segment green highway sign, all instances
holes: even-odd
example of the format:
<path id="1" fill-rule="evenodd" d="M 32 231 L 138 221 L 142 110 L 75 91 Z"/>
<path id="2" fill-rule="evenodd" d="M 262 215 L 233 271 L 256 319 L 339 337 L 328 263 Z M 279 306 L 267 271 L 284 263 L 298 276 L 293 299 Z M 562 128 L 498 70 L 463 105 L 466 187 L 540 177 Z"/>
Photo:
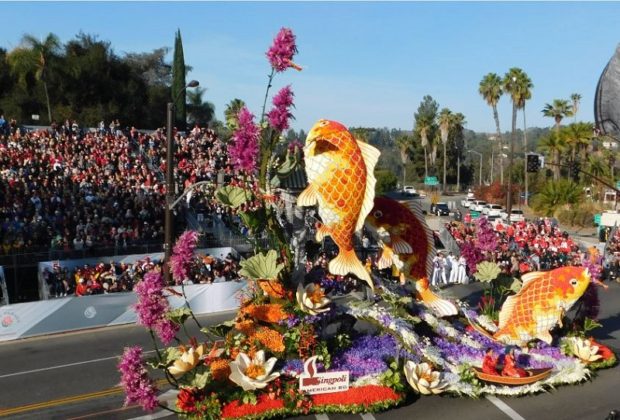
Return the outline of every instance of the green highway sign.
<path id="1" fill-rule="evenodd" d="M 429 177 L 425 177 L 424 182 L 424 184 L 430 186 L 434 186 L 439 185 L 439 182 L 437 177 L 433 176 Z"/>
<path id="2" fill-rule="evenodd" d="M 594 217 L 594 224 L 596 225 L 600 225 L 601 219 L 601 214 L 595 214 Z"/>
<path id="3" fill-rule="evenodd" d="M 470 214 L 472 218 L 476 218 L 480 217 L 480 212 L 476 211 L 470 211 Z"/>

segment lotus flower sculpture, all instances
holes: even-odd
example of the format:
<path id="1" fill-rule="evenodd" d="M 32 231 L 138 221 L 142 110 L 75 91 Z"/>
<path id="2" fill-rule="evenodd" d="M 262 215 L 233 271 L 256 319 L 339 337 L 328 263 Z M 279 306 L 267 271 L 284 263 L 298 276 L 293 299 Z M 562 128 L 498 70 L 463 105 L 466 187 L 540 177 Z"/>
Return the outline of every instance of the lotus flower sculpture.
<path id="1" fill-rule="evenodd" d="M 203 356 L 206 352 L 206 348 L 204 344 L 195 347 L 191 347 L 187 350 L 183 351 L 180 357 L 168 368 L 168 372 L 175 377 L 179 377 L 190 371 L 196 367 Z"/>
<path id="2" fill-rule="evenodd" d="M 231 374 L 229 375 L 229 379 L 236 384 L 242 387 L 246 391 L 265 388 L 269 382 L 280 376 L 280 372 L 272 373 L 271 372 L 277 360 L 274 356 L 265 362 L 265 351 L 259 350 L 252 360 L 246 353 L 239 353 L 234 361 L 230 363 Z"/>
<path id="3" fill-rule="evenodd" d="M 577 337 L 571 337 L 569 343 L 569 348 L 573 354 L 584 362 L 588 363 L 596 361 L 602 358 L 602 356 L 596 353 L 600 352 L 598 346 L 592 344 L 590 340 Z"/>
<path id="4" fill-rule="evenodd" d="M 405 364 L 404 369 L 405 377 L 412 388 L 421 394 L 426 395 L 437 394 L 442 393 L 448 384 L 444 381 L 443 376 L 440 372 L 434 371 L 428 363 L 421 363 L 417 364 L 412 361 L 409 361 Z"/>
<path id="5" fill-rule="evenodd" d="M 324 290 L 319 286 L 313 283 L 311 283 L 304 288 L 301 283 L 299 284 L 296 295 L 297 300 L 300 306 L 303 311 L 312 315 L 316 315 L 330 310 L 329 304 L 331 303 L 331 300 L 325 296 Z"/>

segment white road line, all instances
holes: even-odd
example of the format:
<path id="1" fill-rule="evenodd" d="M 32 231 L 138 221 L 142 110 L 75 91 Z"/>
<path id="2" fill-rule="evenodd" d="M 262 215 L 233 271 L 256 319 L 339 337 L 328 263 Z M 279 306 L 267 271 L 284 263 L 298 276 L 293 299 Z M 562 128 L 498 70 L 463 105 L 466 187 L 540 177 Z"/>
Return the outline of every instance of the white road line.
<path id="1" fill-rule="evenodd" d="M 317 414 L 315 415 L 316 419 L 317 420 L 329 420 L 329 417 L 325 414 Z"/>
<path id="2" fill-rule="evenodd" d="M 117 359 L 122 356 L 120 355 L 103 358 L 95 359 L 67 364 L 48 367 L 19 372 L 12 373 L 10 374 L 0 375 L 0 379 L 9 377 L 18 376 L 35 373 L 52 370 L 59 369 L 93 363 L 110 360 Z M 144 353 L 151 353 L 155 351 L 154 349 L 149 351 L 145 351 Z"/>
<path id="3" fill-rule="evenodd" d="M 498 409 L 504 413 L 513 420 L 525 420 L 525 418 L 520 415 L 513 409 L 497 397 L 493 396 L 485 396 L 485 398 L 495 405 Z"/>
<path id="4" fill-rule="evenodd" d="M 376 420 L 376 419 L 372 413 L 362 413 L 364 414 L 360 414 L 363 420 Z"/>

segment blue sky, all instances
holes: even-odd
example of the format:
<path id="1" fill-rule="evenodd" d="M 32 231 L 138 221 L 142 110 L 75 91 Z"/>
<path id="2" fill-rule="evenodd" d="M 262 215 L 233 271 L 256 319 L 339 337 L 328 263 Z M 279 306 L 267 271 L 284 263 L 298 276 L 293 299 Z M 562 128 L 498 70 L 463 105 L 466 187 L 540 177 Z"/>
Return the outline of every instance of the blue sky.
<path id="1" fill-rule="evenodd" d="M 503 74 L 511 67 L 521 67 L 534 82 L 533 96 L 526 109 L 528 126 L 551 126 L 553 121 L 542 117 L 540 110 L 555 98 L 567 98 L 575 91 L 583 96 L 579 119 L 593 120 L 594 93 L 599 76 L 620 42 L 620 3 L 576 3 L 436 2 L 432 3 L 328 2 L 251 2 L 225 3 L 203 2 L 95 2 L 91 3 L 3 2 L 1 6 L 0 46 L 9 50 L 17 46 L 24 32 L 42 37 L 53 31 L 64 43 L 81 31 L 111 42 L 115 53 L 150 51 L 163 46 L 173 47 L 175 29 L 181 28 L 186 63 L 194 67 L 188 78 L 196 78 L 207 91 L 204 97 L 215 104 L 218 118 L 222 118 L 226 103 L 236 97 L 243 99 L 255 114 L 260 113 L 269 67 L 264 54 L 280 27 L 290 27 L 296 33 L 299 52 L 295 61 L 304 67 L 302 73 L 290 70 L 275 77 L 273 94 L 280 87 L 291 83 L 296 96 L 293 127 L 308 130 L 318 118 L 334 119 L 350 126 L 384 127 L 412 129 L 414 113 L 424 95 L 429 94 L 443 107 L 465 114 L 470 130 L 492 132 L 494 127 L 491 111 L 478 93 L 478 83 L 487 72 Z M 503 97 L 499 108 L 502 130 L 510 129 L 510 99 Z"/>

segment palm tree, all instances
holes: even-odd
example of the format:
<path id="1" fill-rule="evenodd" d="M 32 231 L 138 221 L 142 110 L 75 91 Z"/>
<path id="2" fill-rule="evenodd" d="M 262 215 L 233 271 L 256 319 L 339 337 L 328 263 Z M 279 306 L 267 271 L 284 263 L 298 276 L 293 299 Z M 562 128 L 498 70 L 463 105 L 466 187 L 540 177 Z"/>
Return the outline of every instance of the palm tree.
<path id="1" fill-rule="evenodd" d="M 428 133 L 431 127 L 429 123 L 422 118 L 418 123 L 416 127 L 420 136 L 421 141 L 421 145 L 424 151 L 425 173 L 425 177 L 428 177 L 428 165 L 427 148 L 429 144 L 428 137 Z"/>
<path id="2" fill-rule="evenodd" d="M 533 84 L 527 74 L 523 73 L 521 78 L 516 81 L 519 85 L 518 91 L 519 89 L 517 104 L 517 108 L 522 110 L 523 116 L 523 135 L 524 157 L 524 162 L 527 162 L 528 147 L 527 142 L 527 132 L 525 106 L 527 100 L 531 99 Z M 524 204 L 528 206 L 529 186 L 529 182 L 527 169 L 527 165 L 524 163 L 524 181 L 525 193 Z"/>
<path id="3" fill-rule="evenodd" d="M 457 191 L 460 191 L 460 173 L 461 163 L 460 159 L 463 148 L 463 134 L 464 126 L 466 123 L 465 116 L 459 112 L 452 115 L 450 126 L 453 133 L 453 139 L 457 154 Z"/>
<path id="4" fill-rule="evenodd" d="M 539 144 L 539 149 L 542 151 L 547 153 L 549 157 L 553 160 L 553 166 L 554 180 L 558 181 L 560 177 L 560 154 L 566 150 L 566 144 L 564 140 L 561 136 L 558 136 L 556 132 L 551 132 L 546 136 L 542 138 Z"/>
<path id="5" fill-rule="evenodd" d="M 496 73 L 489 73 L 484 76 L 479 85 L 479 93 L 487 103 L 492 108 L 494 120 L 495 120 L 497 137 L 499 143 L 500 157 L 500 183 L 503 184 L 503 171 L 502 144 L 500 126 L 497 108 L 497 105 L 503 93 L 502 84 L 502 80 Z"/>
<path id="6" fill-rule="evenodd" d="M 206 126 L 213 120 L 215 109 L 212 103 L 203 100 L 203 96 L 206 91 L 206 89 L 199 87 L 192 91 L 187 91 L 188 106 L 187 107 L 189 121 L 193 124 L 201 124 Z"/>
<path id="7" fill-rule="evenodd" d="M 48 120 L 51 125 L 52 119 L 52 115 L 47 83 L 48 79 L 48 65 L 49 59 L 57 53 L 60 47 L 60 42 L 57 36 L 50 32 L 42 42 L 31 35 L 24 35 L 21 41 L 21 45 L 12 51 L 7 57 L 8 62 L 11 68 L 13 73 L 17 75 L 19 83 L 25 88 L 27 84 L 27 76 L 34 72 L 35 79 L 43 83 L 48 113 Z"/>
<path id="8" fill-rule="evenodd" d="M 577 93 L 573 93 L 570 97 L 571 101 L 572 101 L 573 109 L 574 122 L 576 122 L 576 116 L 579 109 L 580 103 L 580 101 L 582 97 L 583 96 Z"/>
<path id="9" fill-rule="evenodd" d="M 587 147 L 590 145 L 594 135 L 592 123 L 584 122 L 580 122 L 578 123 L 573 123 L 565 127 L 561 130 L 560 135 L 571 150 L 571 154 L 572 160 L 575 160 L 581 150 L 584 162 L 586 158 Z"/>
<path id="10" fill-rule="evenodd" d="M 443 146 L 443 191 L 446 191 L 446 182 L 447 160 L 447 145 L 452 118 L 452 112 L 447 108 L 443 108 L 440 113 L 437 121 L 439 128 L 440 132 L 440 136 Z"/>
<path id="11" fill-rule="evenodd" d="M 411 137 L 402 135 L 404 136 L 399 136 L 396 140 L 397 145 L 399 149 L 401 159 L 403 166 L 403 188 L 406 184 L 406 166 L 411 148 Z"/>
<path id="12" fill-rule="evenodd" d="M 568 180 L 563 179 L 557 182 L 553 181 L 547 182 L 540 192 L 537 194 L 533 204 L 534 209 L 542 213 L 546 216 L 553 216 L 556 210 L 561 207 L 567 205 L 574 205 L 580 202 L 583 198 L 583 190 L 579 188 L 576 184 Z"/>
<path id="13" fill-rule="evenodd" d="M 543 109 L 542 112 L 545 117 L 549 117 L 554 119 L 555 124 L 555 128 L 559 135 L 560 124 L 563 118 L 569 116 L 573 115 L 573 105 L 570 104 L 568 100 L 560 99 L 554 99 L 552 104 L 547 103 Z"/>
<path id="14" fill-rule="evenodd" d="M 237 115 L 240 110 L 245 106 L 245 102 L 241 99 L 235 98 L 228 103 L 224 112 L 226 124 L 229 130 L 233 130 L 237 128 L 238 122 Z"/>
<path id="15" fill-rule="evenodd" d="M 523 86 L 530 78 L 519 68 L 511 68 L 505 75 L 503 81 L 503 88 L 506 93 L 510 95 L 513 106 L 512 107 L 512 125 L 509 160 L 509 170 L 507 196 L 507 213 L 511 215 L 512 205 L 512 172 L 514 148 L 516 129 L 517 110 L 520 104 L 524 103 L 524 95 Z M 531 81 L 529 83 L 531 86 Z"/>

